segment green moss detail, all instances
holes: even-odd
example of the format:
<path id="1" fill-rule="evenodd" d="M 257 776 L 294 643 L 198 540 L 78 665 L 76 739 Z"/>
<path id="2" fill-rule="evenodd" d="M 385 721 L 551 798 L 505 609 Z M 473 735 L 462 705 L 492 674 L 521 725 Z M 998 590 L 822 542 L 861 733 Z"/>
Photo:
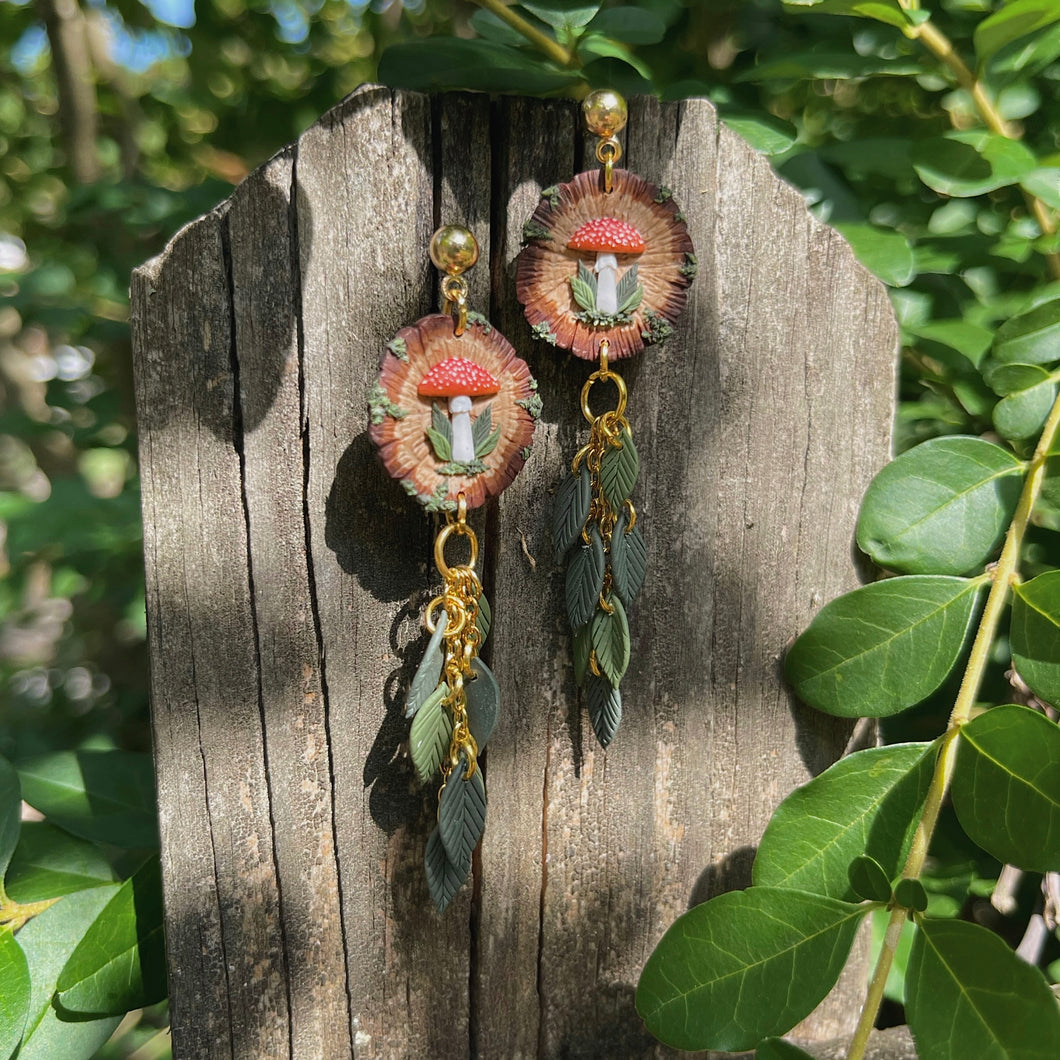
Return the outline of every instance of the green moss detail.
<path id="1" fill-rule="evenodd" d="M 668 187 L 664 186 L 660 186 L 656 195 L 653 201 L 658 204 L 662 204 L 668 201 L 672 198 L 672 190 Z"/>
<path id="2" fill-rule="evenodd" d="M 469 462 L 449 461 L 441 465 L 436 469 L 438 474 L 445 475 L 471 476 L 487 471 L 486 465 L 482 460 L 477 458 Z"/>
<path id="3" fill-rule="evenodd" d="M 552 237 L 549 228 L 531 219 L 524 224 L 522 231 L 522 239 L 525 244 L 533 240 L 552 241 Z"/>
<path id="4" fill-rule="evenodd" d="M 585 310 L 575 314 L 575 319 L 591 326 L 607 328 L 612 328 L 627 325 L 632 321 L 632 313 L 604 314 L 595 311 Z"/>
<path id="5" fill-rule="evenodd" d="M 408 363 L 409 359 L 406 341 L 400 337 L 396 337 L 389 342 L 386 347 L 388 351 L 404 363 Z"/>
<path id="6" fill-rule="evenodd" d="M 647 327 L 641 333 L 642 339 L 647 343 L 660 343 L 673 334 L 674 329 L 669 320 L 660 314 L 650 309 L 645 309 L 644 316 Z"/>
<path id="7" fill-rule="evenodd" d="M 531 377 L 527 384 L 530 390 L 534 391 L 538 390 L 538 383 L 535 378 Z"/>
<path id="8" fill-rule="evenodd" d="M 528 460 L 531 453 L 531 448 L 528 446 L 521 448 L 520 452 L 521 456 L 524 461 Z"/>
<path id="9" fill-rule="evenodd" d="M 690 280 L 694 279 L 698 271 L 698 262 L 695 254 L 689 252 L 685 254 L 685 264 L 679 268 L 680 274 Z"/>
<path id="10" fill-rule="evenodd" d="M 415 483 L 410 479 L 403 479 L 399 482 L 409 497 L 419 498 Z"/>
<path id="11" fill-rule="evenodd" d="M 551 186 L 542 190 L 541 197 L 548 201 L 553 210 L 557 209 L 560 203 L 560 196 L 558 186 Z"/>
<path id="12" fill-rule="evenodd" d="M 372 424 L 377 425 L 381 424 L 387 415 L 395 419 L 401 419 L 408 415 L 408 411 L 401 408 L 391 401 L 381 382 L 377 381 L 370 392 L 369 399 L 370 417 Z"/>
<path id="13" fill-rule="evenodd" d="M 482 327 L 484 333 L 489 334 L 492 330 L 492 325 L 483 314 L 473 311 L 469 311 L 467 317 L 468 323 Z"/>
<path id="14" fill-rule="evenodd" d="M 557 344 L 557 337 L 555 333 L 550 330 L 547 322 L 543 321 L 533 326 L 532 331 L 536 337 L 545 341 L 554 346 Z"/>
<path id="15" fill-rule="evenodd" d="M 448 500 L 449 484 L 447 479 L 443 479 L 432 495 L 418 495 L 418 499 L 424 504 L 425 509 L 429 512 L 444 512 L 456 510 L 456 502 Z"/>
<path id="16" fill-rule="evenodd" d="M 540 418 L 543 406 L 541 398 L 537 393 L 533 393 L 528 398 L 516 400 L 516 404 L 525 409 L 535 420 Z"/>
<path id="17" fill-rule="evenodd" d="M 675 222 L 683 223 L 686 221 L 686 217 L 682 211 L 678 210 L 673 216 Z"/>

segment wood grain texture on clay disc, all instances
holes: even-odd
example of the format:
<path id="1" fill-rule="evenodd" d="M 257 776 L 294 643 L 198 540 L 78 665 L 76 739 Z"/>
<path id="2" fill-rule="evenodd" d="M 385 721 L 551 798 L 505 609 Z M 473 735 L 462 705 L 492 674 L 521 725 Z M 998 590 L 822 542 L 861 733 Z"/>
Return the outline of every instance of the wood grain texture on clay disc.
<path id="1" fill-rule="evenodd" d="M 452 317 L 433 313 L 400 330 L 383 355 L 378 385 L 372 400 L 373 421 L 368 429 L 389 474 L 403 484 L 403 489 L 430 510 L 454 510 L 461 491 L 472 508 L 503 491 L 523 467 L 531 446 L 540 406 L 536 384 L 526 365 L 507 340 L 488 323 L 469 322 L 463 336 L 455 336 Z M 501 431 L 495 449 L 482 459 L 486 469 L 473 475 L 447 474 L 428 437 L 434 402 L 446 409 L 446 399 L 421 396 L 417 387 L 432 367 L 449 358 L 465 358 L 487 370 L 499 383 L 497 394 L 472 397 L 472 419 L 476 420 L 489 405 L 493 429 Z"/>
<path id="2" fill-rule="evenodd" d="M 530 324 L 546 340 L 585 359 L 597 360 L 601 340 L 608 339 L 611 359 L 628 357 L 663 337 L 686 305 L 687 289 L 697 270 L 694 248 L 682 215 L 667 191 L 626 170 L 614 170 L 612 193 L 604 192 L 600 171 L 586 171 L 548 191 L 539 203 L 527 227 L 531 234 L 517 261 L 516 292 Z M 644 296 L 628 324 L 608 327 L 596 326 L 576 319 L 580 309 L 571 292 L 570 280 L 577 275 L 579 258 L 589 264 L 586 253 L 568 249 L 568 242 L 579 227 L 596 217 L 612 217 L 635 226 L 645 241 L 645 250 L 639 255 L 618 255 L 619 265 L 624 271 L 636 262 Z"/>

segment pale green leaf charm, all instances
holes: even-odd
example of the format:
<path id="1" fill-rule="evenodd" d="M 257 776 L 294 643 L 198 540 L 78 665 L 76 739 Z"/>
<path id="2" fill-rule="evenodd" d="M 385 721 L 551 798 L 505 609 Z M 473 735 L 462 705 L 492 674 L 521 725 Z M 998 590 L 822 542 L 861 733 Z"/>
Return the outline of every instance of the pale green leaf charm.
<path id="1" fill-rule="evenodd" d="M 619 446 L 609 448 L 603 456 L 600 475 L 603 492 L 613 509 L 619 509 L 629 497 L 635 485 L 639 469 L 639 458 L 630 431 L 623 429 L 619 436 Z"/>
<path id="2" fill-rule="evenodd" d="M 571 555 L 566 576 L 566 603 L 569 621 L 573 629 L 578 629 L 591 621 L 598 605 L 600 594 L 603 588 L 606 564 L 604 548 L 597 526 L 593 526 L 589 534 L 589 543 L 580 545 Z"/>
<path id="3" fill-rule="evenodd" d="M 647 554 L 644 539 L 639 526 L 634 526 L 632 530 L 627 532 L 628 514 L 625 508 L 619 516 L 612 535 L 610 557 L 612 577 L 615 590 L 621 599 L 624 606 L 628 609 L 637 595 L 643 583 L 647 567 Z"/>
<path id="4" fill-rule="evenodd" d="M 444 662 L 443 638 L 448 624 L 448 615 L 442 609 L 436 617 L 436 628 L 429 641 L 422 660 L 413 677 L 406 702 L 405 718 L 412 718 L 426 700 L 438 686 Z"/>
<path id="5" fill-rule="evenodd" d="M 576 475 L 569 475 L 564 479 L 556 493 L 553 521 L 553 540 L 557 562 L 561 562 L 582 532 L 589 514 L 591 503 L 591 479 L 589 473 L 584 471 Z"/>
<path id="6" fill-rule="evenodd" d="M 425 868 L 429 891 L 439 913 L 443 913 L 453 898 L 459 891 L 468 877 L 470 869 L 470 863 L 465 869 L 450 861 L 441 838 L 439 829 L 435 827 L 428 840 L 425 853 Z"/>
<path id="7" fill-rule="evenodd" d="M 612 596 L 608 604 L 614 609 L 610 614 L 601 607 L 597 611 L 592 623 L 591 632 L 592 647 L 600 670 L 608 679 L 613 687 L 617 688 L 628 667 L 630 659 L 630 636 L 627 618 L 623 607 L 617 596 Z"/>
<path id="8" fill-rule="evenodd" d="M 442 682 L 424 702 L 414 717 L 411 729 L 409 743 L 410 754 L 421 781 L 426 783 L 439 769 L 448 751 L 452 735 L 452 718 L 443 701 L 448 694 L 448 686 Z"/>
<path id="9" fill-rule="evenodd" d="M 486 795 L 481 770 L 476 768 L 470 778 L 465 778 L 467 759 L 462 753 L 458 765 L 453 768 L 439 797 L 439 833 L 449 861 L 459 868 L 466 870 L 470 868 L 472 855 L 484 829 L 486 813 Z"/>
<path id="10" fill-rule="evenodd" d="M 478 612 L 476 618 L 476 625 L 479 631 L 482 643 L 487 639 L 492 625 L 492 611 L 489 603 L 484 593 L 478 597 Z"/>
<path id="11" fill-rule="evenodd" d="M 607 679 L 589 675 L 586 687 L 586 705 L 592 727 L 599 743 L 605 749 L 609 746 L 619 727 L 622 716 L 622 702 L 620 689 L 612 686 Z"/>

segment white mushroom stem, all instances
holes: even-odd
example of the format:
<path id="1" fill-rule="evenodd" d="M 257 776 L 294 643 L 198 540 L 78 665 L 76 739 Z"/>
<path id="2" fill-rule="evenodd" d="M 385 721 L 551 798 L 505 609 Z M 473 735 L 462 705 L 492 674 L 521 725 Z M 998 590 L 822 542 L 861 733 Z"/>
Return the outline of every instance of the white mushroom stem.
<path id="1" fill-rule="evenodd" d="M 617 291 L 618 265 L 616 256 L 611 253 L 599 253 L 594 266 L 594 270 L 598 277 L 597 284 L 596 309 L 600 314 L 613 315 L 618 314 Z"/>
<path id="2" fill-rule="evenodd" d="M 459 395 L 449 398 L 448 409 L 451 416 L 452 434 L 451 459 L 459 463 L 469 463 L 475 459 L 475 455 L 470 413 L 472 406 L 470 396 Z"/>

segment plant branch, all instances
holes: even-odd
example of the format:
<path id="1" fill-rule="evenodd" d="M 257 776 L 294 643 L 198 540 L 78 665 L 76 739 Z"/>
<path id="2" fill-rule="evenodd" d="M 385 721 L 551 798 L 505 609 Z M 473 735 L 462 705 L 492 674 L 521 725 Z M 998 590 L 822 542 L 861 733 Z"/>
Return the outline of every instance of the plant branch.
<path id="1" fill-rule="evenodd" d="M 537 47 L 553 61 L 562 67 L 569 68 L 578 64 L 574 51 L 565 49 L 556 41 L 541 31 L 508 7 L 500 0 L 472 0 L 477 4 L 491 12 Z"/>
<path id="2" fill-rule="evenodd" d="M 895 907 L 890 914 L 881 951 L 869 985 L 866 1000 L 848 1050 L 848 1060 L 863 1057 L 883 998 L 886 985 L 908 913 L 904 907 Z"/>

